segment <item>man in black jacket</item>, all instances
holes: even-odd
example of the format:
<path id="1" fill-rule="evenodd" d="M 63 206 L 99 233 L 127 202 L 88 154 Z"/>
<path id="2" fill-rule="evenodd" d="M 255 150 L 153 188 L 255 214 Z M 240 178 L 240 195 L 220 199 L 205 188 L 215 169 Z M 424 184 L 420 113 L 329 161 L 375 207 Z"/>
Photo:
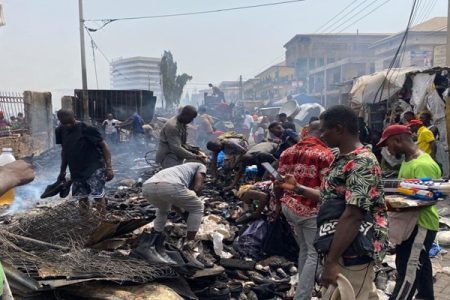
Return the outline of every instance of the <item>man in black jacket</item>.
<path id="1" fill-rule="evenodd" d="M 61 124 L 55 131 L 56 144 L 62 145 L 61 160 L 61 167 L 58 179 L 65 180 L 67 165 L 69 168 L 72 182 L 72 196 L 79 201 L 80 207 L 86 209 L 89 207 L 89 199 L 94 200 L 99 211 L 103 211 L 106 207 L 106 202 L 104 198 L 106 181 L 110 181 L 114 176 L 111 161 L 111 154 L 109 149 L 101 134 L 96 128 L 75 120 L 74 114 L 71 110 L 61 110 L 57 111 L 57 116 Z"/>

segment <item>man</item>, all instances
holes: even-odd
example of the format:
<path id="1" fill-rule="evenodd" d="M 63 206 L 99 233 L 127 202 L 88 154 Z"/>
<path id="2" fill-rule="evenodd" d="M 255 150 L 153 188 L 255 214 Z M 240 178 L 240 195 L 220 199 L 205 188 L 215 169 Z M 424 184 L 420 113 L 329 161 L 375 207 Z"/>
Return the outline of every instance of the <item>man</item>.
<path id="1" fill-rule="evenodd" d="M 371 142 L 370 131 L 366 123 L 365 122 L 364 118 L 360 117 L 358 119 L 359 141 L 364 145 L 370 144 Z"/>
<path id="2" fill-rule="evenodd" d="M 144 136 L 144 128 L 143 130 L 144 121 L 140 115 L 136 112 L 135 112 L 124 122 L 119 126 L 121 127 L 125 127 L 131 125 L 131 136 L 134 142 L 137 143 L 139 139 L 140 138 Z"/>
<path id="3" fill-rule="evenodd" d="M 417 140 L 416 142 L 419 148 L 419 149 L 428 154 L 434 159 L 436 154 L 436 144 L 434 134 L 428 128 L 423 125 L 422 121 L 415 119 L 414 119 L 409 122 L 409 127 L 413 133 L 417 134 Z"/>
<path id="4" fill-rule="evenodd" d="M 311 199 L 298 195 L 291 191 L 286 191 L 282 196 L 280 200 L 282 204 L 282 211 L 288 221 L 293 227 L 296 240 L 299 247 L 299 257 L 298 262 L 299 278 L 294 300 L 307 300 L 311 299 L 315 276 L 311 275 L 315 273 L 317 264 L 317 253 L 313 244 L 317 230 L 316 221 L 316 217 L 319 209 L 317 199 Z M 320 138 L 320 121 L 313 121 L 309 126 L 308 134 L 297 144 L 289 148 L 282 153 L 279 162 L 278 170 L 281 175 L 290 175 L 294 176 L 296 183 L 302 185 L 318 190 L 334 158 L 332 153 Z"/>
<path id="5" fill-rule="evenodd" d="M 158 149 L 156 153 L 156 162 L 160 164 L 164 169 L 167 168 L 182 164 L 184 159 L 195 160 L 204 160 L 203 156 L 187 150 L 191 148 L 187 144 L 187 124 L 191 123 L 197 116 L 197 111 L 195 107 L 187 105 L 180 112 L 177 116 L 173 117 L 166 122 L 160 132 L 160 140 Z"/>
<path id="6" fill-rule="evenodd" d="M 0 111 L 0 136 L 7 136 L 11 134 L 10 129 L 11 123 L 5 117 L 3 111 Z"/>
<path id="7" fill-rule="evenodd" d="M 114 114 L 110 113 L 107 115 L 107 119 L 103 121 L 102 126 L 105 132 L 105 139 L 108 143 L 113 144 L 117 144 L 118 142 L 118 135 L 117 126 L 119 126 L 121 122 L 113 118 L 113 115 Z"/>
<path id="8" fill-rule="evenodd" d="M 187 229 L 186 242 L 182 249 L 191 252 L 195 246 L 194 241 L 204 213 L 204 205 L 202 201 L 198 196 L 201 195 L 207 170 L 205 165 L 201 163 L 187 163 L 185 164 L 164 169 L 157 173 L 144 183 L 143 188 L 143 194 L 147 201 L 152 204 L 157 208 L 156 217 L 152 234 L 144 233 L 141 237 L 139 246 L 132 252 L 146 259 L 151 262 L 172 262 L 167 257 L 162 246 L 163 242 L 163 233 L 169 212 L 171 209 L 172 205 L 182 209 L 189 213 L 187 220 Z M 158 253 L 153 252 L 149 252 L 149 248 L 156 247 Z M 202 266 L 197 260 L 196 265 Z"/>
<path id="9" fill-rule="evenodd" d="M 307 126 L 303 127 L 300 134 L 300 138 L 302 139 L 308 135 L 309 127 L 310 124 L 315 121 L 319 121 L 319 118 L 314 116 L 312 117 L 311 117 L 309 121 Z"/>
<path id="10" fill-rule="evenodd" d="M 277 122 L 274 122 L 269 125 L 268 129 L 271 134 L 273 142 L 277 143 L 278 147 L 274 155 L 278 159 L 284 150 L 296 144 L 299 140 L 298 133 L 289 128 L 287 129 L 283 128 L 281 123 Z"/>
<path id="11" fill-rule="evenodd" d="M 374 278 L 373 263 L 382 262 L 387 246 L 387 219 L 384 200 L 383 185 L 381 179 L 381 171 L 376 158 L 369 148 L 362 145 L 359 140 L 357 115 L 351 108 L 341 105 L 330 107 L 320 115 L 321 137 L 330 147 L 339 149 L 339 154 L 331 165 L 330 170 L 321 187 L 320 192 L 315 189 L 298 184 L 293 176 L 286 176 L 285 181 L 281 186 L 309 199 L 322 202 L 318 217 L 319 237 L 316 241 L 316 250 L 321 237 L 332 237 L 327 249 L 322 249 L 326 253 L 322 278 L 322 286 L 336 285 L 339 272 L 348 279 L 354 289 L 357 300 L 370 299 L 378 299 L 376 287 L 373 282 Z M 325 214 L 335 215 L 336 211 L 340 216 L 337 220 L 319 225 L 319 217 L 326 219 Z M 365 242 L 362 247 L 353 243 L 361 240 Z M 336 226 L 330 231 L 328 225 Z M 356 252 L 348 256 L 348 252 Z M 370 218 L 371 222 L 363 221 Z"/>
<path id="12" fill-rule="evenodd" d="M 15 187 L 23 185 L 33 181 L 35 175 L 31 165 L 22 160 L 18 160 L 11 163 L 0 167 L 0 196 L 4 195 L 6 192 Z M 5 275 L 1 263 L 0 264 L 0 300 L 3 294 L 4 288 L 4 281 Z"/>
<path id="13" fill-rule="evenodd" d="M 407 125 L 411 120 L 415 119 L 415 115 L 413 111 L 407 111 L 403 113 L 403 115 L 402 119 L 403 123 Z"/>
<path id="14" fill-rule="evenodd" d="M 247 140 L 249 140 L 250 134 L 253 127 L 253 122 L 254 124 L 253 118 L 248 110 L 244 112 L 244 117 L 242 125 L 242 133 Z"/>
<path id="15" fill-rule="evenodd" d="M 418 209 L 418 214 L 412 215 L 417 221 L 417 225 L 404 234 L 408 238 L 396 246 L 396 266 L 398 274 L 396 285 L 390 299 L 408 300 L 413 299 L 416 289 L 418 292 L 414 299 L 434 299 L 432 267 L 428 253 L 439 229 L 439 216 L 435 205 Z M 395 155 L 405 155 L 405 159 L 402 163 L 400 168 L 398 177 L 402 179 L 421 178 L 428 178 L 437 179 L 441 177 L 441 172 L 439 167 L 435 161 L 428 154 L 423 151 L 414 143 L 411 132 L 406 126 L 398 125 L 391 125 L 385 129 L 377 146 L 382 147 L 386 146 L 389 152 Z M 399 219 L 404 212 L 389 215 L 394 223 L 394 218 Z M 407 231 L 407 227 L 399 223 L 399 227 L 403 228 Z M 409 213 L 408 218 L 412 216 Z"/>
<path id="16" fill-rule="evenodd" d="M 426 127 L 432 132 L 435 138 L 435 140 L 439 140 L 440 137 L 438 128 L 433 124 L 432 123 L 433 117 L 432 119 L 432 114 L 429 112 L 425 112 L 421 113 L 419 118 L 420 120 L 423 124 Z"/>
<path id="17" fill-rule="evenodd" d="M 76 121 L 72 111 L 62 109 L 57 112 L 57 116 L 61 124 L 55 131 L 56 144 L 62 145 L 61 158 L 61 166 L 58 180 L 65 180 L 67 165 L 69 168 L 72 182 L 72 195 L 75 199 L 79 200 L 80 208 L 85 209 L 89 208 L 89 200 L 94 200 L 96 208 L 100 211 L 104 211 L 106 207 L 106 202 L 104 198 L 105 192 L 105 182 L 113 179 L 114 175 L 111 162 L 111 154 L 108 146 L 97 129 L 82 122 Z"/>
<path id="18" fill-rule="evenodd" d="M 216 139 L 207 143 L 207 149 L 212 152 L 211 167 L 211 175 L 215 178 L 217 175 L 217 162 L 219 153 L 223 150 L 224 156 L 223 168 L 225 172 L 231 172 L 237 167 L 241 157 L 247 152 L 248 148 L 248 143 L 246 139 L 240 134 L 233 132 L 229 132 L 223 134 Z"/>
<path id="19" fill-rule="evenodd" d="M 212 136 L 214 131 L 213 124 L 214 126 L 214 121 L 212 117 L 207 114 L 206 111 L 207 111 L 205 106 L 200 106 L 198 111 L 200 115 L 197 119 L 197 145 L 201 148 L 203 149 Z"/>
<path id="20" fill-rule="evenodd" d="M 261 178 L 266 170 L 260 165 L 264 162 L 272 163 L 276 161 L 274 155 L 279 146 L 275 143 L 269 142 L 264 142 L 255 145 L 248 150 L 241 158 L 239 164 L 239 168 L 231 184 L 223 189 L 225 192 L 233 189 L 239 182 L 244 173 L 247 166 L 257 165 L 258 169 L 258 173 L 257 177 Z"/>
<path id="21" fill-rule="evenodd" d="M 292 121 L 288 121 L 288 118 L 286 114 L 284 113 L 280 113 L 278 116 L 278 121 L 283 125 L 281 126 L 285 129 L 290 129 L 296 132 L 296 128 L 294 123 Z"/>
<path id="22" fill-rule="evenodd" d="M 220 90 L 221 89 L 216 86 L 215 86 L 211 83 L 208 84 L 208 85 L 212 90 L 212 95 L 218 97 L 221 102 L 223 102 L 225 101 L 224 92 Z"/>
<path id="23" fill-rule="evenodd" d="M 203 202 L 198 198 L 201 194 L 207 170 L 205 164 L 192 162 L 181 165 L 165 169 L 157 173 L 143 184 L 143 194 L 146 199 L 157 208 L 156 217 L 154 221 L 154 228 L 156 232 L 163 232 L 168 213 L 172 205 L 183 209 L 190 213 L 187 222 L 187 240 L 194 240 L 203 216 Z"/>

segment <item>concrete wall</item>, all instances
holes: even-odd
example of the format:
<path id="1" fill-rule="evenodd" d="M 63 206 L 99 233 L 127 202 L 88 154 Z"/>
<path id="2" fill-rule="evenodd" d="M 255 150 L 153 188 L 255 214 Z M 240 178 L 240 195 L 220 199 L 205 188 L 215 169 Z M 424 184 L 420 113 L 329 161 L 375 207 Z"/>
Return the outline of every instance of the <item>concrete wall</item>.
<path id="1" fill-rule="evenodd" d="M 35 154 L 50 148 L 54 145 L 54 133 L 53 122 L 52 97 L 50 92 L 40 92 L 24 91 L 24 104 L 25 116 L 28 120 L 33 147 Z"/>

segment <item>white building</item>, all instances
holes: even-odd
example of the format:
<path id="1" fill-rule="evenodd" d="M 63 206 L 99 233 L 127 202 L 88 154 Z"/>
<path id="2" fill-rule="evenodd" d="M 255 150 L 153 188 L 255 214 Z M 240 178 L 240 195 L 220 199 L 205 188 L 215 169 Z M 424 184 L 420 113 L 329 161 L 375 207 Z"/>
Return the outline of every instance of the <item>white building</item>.
<path id="1" fill-rule="evenodd" d="M 110 67 L 111 77 L 111 85 L 112 89 L 125 90 L 151 90 L 157 98 L 158 100 L 162 99 L 160 66 L 161 58 L 140 57 L 121 58 L 117 59 L 112 62 Z"/>

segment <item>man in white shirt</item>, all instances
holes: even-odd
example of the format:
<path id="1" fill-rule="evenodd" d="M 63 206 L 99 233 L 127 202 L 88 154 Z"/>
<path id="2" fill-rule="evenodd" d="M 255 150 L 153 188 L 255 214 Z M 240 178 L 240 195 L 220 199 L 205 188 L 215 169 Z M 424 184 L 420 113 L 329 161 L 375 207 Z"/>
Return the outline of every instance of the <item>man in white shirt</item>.
<path id="1" fill-rule="evenodd" d="M 110 112 L 107 116 L 107 119 L 103 121 L 102 126 L 105 132 L 105 140 L 106 140 L 108 144 L 117 144 L 118 142 L 118 134 L 117 127 L 121 122 L 113 118 L 113 116 Z"/>

